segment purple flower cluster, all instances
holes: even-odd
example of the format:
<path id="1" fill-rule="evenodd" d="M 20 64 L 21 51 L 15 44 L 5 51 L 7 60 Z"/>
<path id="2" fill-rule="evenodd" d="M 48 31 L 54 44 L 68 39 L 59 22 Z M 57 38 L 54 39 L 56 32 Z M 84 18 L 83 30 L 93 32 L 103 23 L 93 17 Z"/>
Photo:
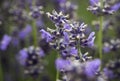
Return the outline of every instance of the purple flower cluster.
<path id="1" fill-rule="evenodd" d="M 120 67 L 120 59 L 115 59 L 117 60 L 112 60 L 107 63 L 105 69 L 104 67 L 104 72 L 109 79 L 113 79 L 118 78 L 119 80 L 120 76 L 119 78 L 120 74 L 120 71 L 119 73 Z"/>
<path id="2" fill-rule="evenodd" d="M 38 47 L 30 46 L 29 48 L 25 48 L 19 51 L 19 53 L 17 57 L 18 60 L 20 64 L 24 66 L 25 70 L 25 72 L 24 70 L 25 74 L 30 74 L 28 75 L 36 76 L 41 72 L 43 71 L 44 67 L 43 62 L 42 64 L 42 59 L 45 55 L 43 50 L 42 49 Z"/>
<path id="3" fill-rule="evenodd" d="M 94 44 L 93 45 L 95 37 L 94 35 L 96 34 L 94 32 L 90 33 L 91 34 L 87 37 L 89 38 L 86 38 L 85 33 L 85 29 L 87 26 L 86 24 L 77 22 L 72 22 L 67 19 L 67 16 L 64 16 L 60 11 L 59 15 L 58 13 L 54 11 L 52 14 L 48 13 L 47 14 L 50 19 L 55 23 L 56 29 L 53 29 L 47 28 L 47 31 L 43 29 L 40 30 L 41 34 L 41 37 L 46 40 L 46 43 L 47 41 L 50 45 L 51 46 L 56 49 L 60 51 L 61 56 L 65 58 L 70 56 L 74 56 L 77 57 L 78 55 L 78 51 L 77 47 L 78 45 L 82 47 L 87 47 L 85 46 L 92 47 Z"/>
<path id="4" fill-rule="evenodd" d="M 83 62 L 80 62 L 80 60 L 75 60 L 75 59 L 73 60 L 72 58 L 68 60 L 60 59 L 59 58 L 55 61 L 57 62 L 57 67 L 59 66 L 59 67 L 58 69 L 62 71 L 62 73 L 61 73 L 63 76 L 61 81 L 68 81 L 66 80 L 71 81 L 71 80 L 74 81 L 79 81 L 77 80 L 84 81 L 97 81 L 95 80 L 100 81 L 102 81 L 98 79 L 101 78 L 102 80 L 103 81 L 107 81 L 104 79 L 106 79 L 104 75 L 103 77 L 103 73 L 99 73 L 99 69 L 101 64 L 101 61 L 98 59 L 91 60 Z"/>
<path id="5" fill-rule="evenodd" d="M 116 40 L 113 39 L 109 42 L 111 43 L 105 42 L 104 45 L 103 50 L 106 54 L 107 53 L 111 51 L 117 51 L 120 47 L 120 39 L 116 39 Z"/>
<path id="6" fill-rule="evenodd" d="M 63 81 L 76 81 L 74 77 L 72 76 L 78 76 L 80 77 L 76 80 L 82 79 L 80 80 L 84 81 L 84 80 L 86 76 L 86 80 L 90 81 L 89 80 L 90 77 L 90 80 L 97 79 L 102 76 L 101 74 L 97 77 L 98 73 L 99 75 L 99 70 L 101 63 L 101 61 L 99 59 L 91 60 L 91 57 L 87 56 L 88 53 L 82 54 L 81 55 L 80 48 L 85 47 L 93 47 L 94 45 L 95 36 L 95 32 L 91 32 L 88 37 L 85 34 L 85 32 L 87 25 L 83 23 L 77 22 L 78 21 L 73 22 L 70 20 L 68 20 L 68 16 L 62 14 L 62 12 L 58 13 L 55 11 L 53 11 L 52 14 L 48 12 L 47 14 L 50 19 L 52 20 L 55 25 L 56 29 L 47 28 L 47 30 L 43 29 L 40 30 L 42 39 L 45 39 L 47 43 L 48 42 L 51 47 L 57 50 L 60 55 L 59 56 L 56 60 L 55 62 L 56 68 L 58 71 L 62 72 L 63 77 Z"/>
<path id="7" fill-rule="evenodd" d="M 70 18 L 75 19 L 76 15 L 75 11 L 79 8 L 78 7 L 74 2 L 66 0 L 55 0 L 55 3 L 59 4 L 54 6 L 56 7 L 54 8 L 58 8 L 55 10 L 61 11 L 65 14 L 69 14 Z"/>
<path id="8" fill-rule="evenodd" d="M 37 19 L 41 17 L 41 14 L 45 13 L 44 12 L 42 9 L 44 8 L 41 6 L 31 6 L 30 8 L 31 12 L 29 13 L 33 18 Z"/>
<path id="9" fill-rule="evenodd" d="M 110 2 L 106 0 L 102 2 L 104 3 L 102 4 L 100 3 L 100 0 L 89 0 L 90 4 L 90 7 L 89 5 L 88 10 L 92 11 L 92 13 L 94 13 L 96 15 L 107 15 L 105 14 L 109 15 L 107 14 L 112 14 L 120 9 L 120 3 L 119 3 L 112 5 L 107 2 Z M 102 5 L 102 7 L 100 6 Z"/>

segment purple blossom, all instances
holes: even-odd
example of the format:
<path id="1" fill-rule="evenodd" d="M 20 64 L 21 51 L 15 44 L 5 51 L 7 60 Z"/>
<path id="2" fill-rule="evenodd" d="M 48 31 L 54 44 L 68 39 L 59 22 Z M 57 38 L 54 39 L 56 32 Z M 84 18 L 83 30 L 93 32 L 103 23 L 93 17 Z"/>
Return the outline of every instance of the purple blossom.
<path id="1" fill-rule="evenodd" d="M 104 52 L 106 53 L 110 52 L 111 48 L 108 46 L 104 46 L 103 49 Z"/>
<path id="2" fill-rule="evenodd" d="M 17 55 L 17 59 L 21 65 L 25 66 L 26 65 L 26 61 L 28 56 L 27 52 L 24 48 L 23 50 L 20 50 L 19 55 L 18 57 Z"/>
<path id="3" fill-rule="evenodd" d="M 93 47 L 94 45 L 95 35 L 94 37 L 95 33 L 96 32 L 91 32 L 87 39 L 81 42 L 81 45 L 84 46 Z"/>
<path id="4" fill-rule="evenodd" d="M 114 5 L 110 8 L 112 9 L 110 10 L 117 11 L 120 9 L 120 3 L 118 3 Z"/>
<path id="5" fill-rule="evenodd" d="M 39 53 L 41 57 L 44 57 L 45 55 L 44 51 L 43 51 L 41 48 L 39 52 L 41 53 Z"/>
<path id="6" fill-rule="evenodd" d="M 78 49 L 77 51 L 76 47 L 68 47 L 70 48 L 66 48 L 66 49 L 61 51 L 61 52 L 63 58 L 69 56 L 77 56 L 78 54 Z"/>
<path id="7" fill-rule="evenodd" d="M 99 0 L 88 0 L 90 1 L 90 5 L 95 6 L 97 3 L 98 5 Z"/>
<path id="8" fill-rule="evenodd" d="M 90 47 L 94 46 L 95 35 L 94 37 L 95 33 L 96 32 L 91 32 L 87 40 L 88 40 L 88 46 Z"/>
<path id="9" fill-rule="evenodd" d="M 69 38 L 69 34 L 66 32 L 64 32 L 64 43 L 67 44 L 68 44 L 70 39 Z"/>
<path id="10" fill-rule="evenodd" d="M 95 77 L 95 76 L 99 69 L 101 62 L 99 59 L 97 59 L 90 61 L 86 62 L 85 70 L 85 74 L 89 77 L 91 78 Z"/>
<path id="11" fill-rule="evenodd" d="M 65 25 L 64 23 L 64 29 L 67 31 L 71 31 L 72 29 L 70 25 L 66 23 Z"/>
<path id="12" fill-rule="evenodd" d="M 51 20 L 55 23 L 56 27 L 61 25 L 62 24 L 67 22 L 68 20 L 67 21 L 68 15 L 63 15 L 63 12 L 57 13 L 57 12 L 53 10 L 52 14 L 48 12 L 49 13 L 46 13 Z"/>
<path id="13" fill-rule="evenodd" d="M 32 31 L 32 27 L 29 25 L 27 25 L 23 30 L 19 32 L 19 36 L 22 40 L 23 39 L 28 36 L 31 31 Z"/>
<path id="14" fill-rule="evenodd" d="M 45 39 L 47 43 L 48 42 L 52 41 L 52 35 L 48 32 L 43 29 L 40 30 L 42 39 Z"/>
<path id="15" fill-rule="evenodd" d="M 55 60 L 56 68 L 58 71 L 64 71 L 68 70 L 71 63 L 69 60 L 66 60 L 61 58 L 57 58 L 56 62 Z"/>
<path id="16" fill-rule="evenodd" d="M 74 47 L 72 47 L 72 49 L 71 47 L 69 51 L 70 55 L 77 56 L 78 54 L 78 50 Z"/>
<path id="17" fill-rule="evenodd" d="M 11 41 L 13 39 L 11 37 L 5 34 L 2 39 L 0 43 L 0 49 L 2 50 L 6 50 L 7 48 L 7 47 Z"/>

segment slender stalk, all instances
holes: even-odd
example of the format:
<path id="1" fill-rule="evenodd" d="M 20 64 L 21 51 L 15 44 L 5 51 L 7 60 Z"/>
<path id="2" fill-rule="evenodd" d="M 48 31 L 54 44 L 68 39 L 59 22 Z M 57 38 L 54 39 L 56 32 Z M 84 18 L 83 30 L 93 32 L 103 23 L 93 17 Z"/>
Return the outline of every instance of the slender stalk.
<path id="1" fill-rule="evenodd" d="M 56 76 L 56 81 L 59 79 L 59 71 L 57 69 Z"/>
<path id="2" fill-rule="evenodd" d="M 103 44 L 102 46 L 103 33 L 103 29 L 102 31 L 103 25 L 103 16 L 101 15 L 99 19 L 100 25 L 98 35 L 98 40 L 99 52 L 99 57 L 102 61 L 102 48 Z M 103 0 L 100 0 L 101 10 L 103 7 Z M 101 70 L 102 68 L 102 64 L 100 68 Z"/>
<path id="3" fill-rule="evenodd" d="M 79 56 L 82 61 L 82 56 L 80 48 L 80 40 L 78 40 L 78 44 L 77 47 Z"/>
<path id="4" fill-rule="evenodd" d="M 59 72 L 60 71 L 56 70 L 56 81 L 58 81 L 59 77 Z M 60 57 L 58 52 L 57 57 L 57 58 Z"/>
<path id="5" fill-rule="evenodd" d="M 0 59 L 0 81 L 3 81 L 3 72 L 2 68 L 1 57 Z"/>
<path id="6" fill-rule="evenodd" d="M 99 56 L 102 61 L 102 39 L 103 35 L 102 34 L 103 30 L 102 32 L 103 20 L 103 16 L 101 16 L 100 19 L 100 25 L 98 34 L 99 40 L 98 39 L 99 51 Z"/>
<path id="7" fill-rule="evenodd" d="M 35 21 L 32 22 L 33 35 L 34 46 L 36 47 L 37 45 L 37 30 Z"/>
<path id="8" fill-rule="evenodd" d="M 33 35 L 33 39 L 34 45 L 36 48 L 37 44 L 37 29 L 36 24 L 34 19 L 33 18 L 32 24 L 33 34 L 32 32 Z M 34 0 L 32 2 L 32 6 L 35 6 L 36 4 L 35 5 L 36 1 Z"/>

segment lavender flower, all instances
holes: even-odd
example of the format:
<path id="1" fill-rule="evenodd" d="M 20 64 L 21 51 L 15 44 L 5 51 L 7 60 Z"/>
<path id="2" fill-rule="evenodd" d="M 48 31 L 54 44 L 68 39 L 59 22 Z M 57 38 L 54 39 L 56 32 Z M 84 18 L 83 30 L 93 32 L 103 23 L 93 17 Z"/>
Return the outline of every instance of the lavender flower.
<path id="1" fill-rule="evenodd" d="M 10 36 L 5 34 L 2 39 L 0 43 L 0 49 L 2 50 L 6 50 L 8 46 L 11 41 L 12 37 L 10 37 Z"/>
<path id="2" fill-rule="evenodd" d="M 78 51 L 80 47 L 90 47 L 94 46 L 95 32 L 90 33 L 90 34 L 87 38 L 85 34 L 85 29 L 87 26 L 86 24 L 78 22 L 77 21 L 73 22 L 70 20 L 68 20 L 67 16 L 62 13 L 63 12 L 58 13 L 55 11 L 53 11 L 52 14 L 48 12 L 47 14 L 48 16 L 55 25 L 56 29 L 53 29 L 47 28 L 47 30 L 42 29 L 40 30 L 42 39 L 45 39 L 48 44 L 53 48 L 58 51 L 59 55 L 60 54 L 55 63 L 56 67 L 57 70 L 61 72 L 62 70 L 63 74 L 67 72 L 70 73 L 78 68 L 80 64 L 84 65 L 79 67 L 82 68 L 82 69 L 82 73 L 80 73 L 80 75 L 82 74 L 84 75 L 90 76 L 86 73 L 88 72 L 88 74 L 95 75 L 96 71 L 98 68 L 100 64 L 100 60 L 98 61 L 99 60 L 88 61 L 90 58 L 85 54 L 80 57 L 79 55 L 80 51 Z M 91 67 L 88 71 L 87 69 L 87 67 L 88 69 L 92 63 L 94 65 L 94 71 Z M 69 79 L 66 80 L 70 81 L 70 80 L 74 81 L 75 80 Z M 78 62 L 78 64 L 75 63 L 76 59 Z M 84 74 L 83 72 L 85 69 L 85 72 Z M 86 64 L 83 63 L 85 62 Z M 89 71 L 92 70 L 91 72 Z M 98 66 L 97 64 L 98 62 Z M 76 73 L 75 75 L 77 75 Z M 89 62 L 86 62 L 87 61 Z"/>
<path id="3" fill-rule="evenodd" d="M 62 23 L 66 23 L 67 21 L 68 15 L 63 15 L 63 13 L 62 12 L 58 13 L 55 11 L 53 11 L 51 15 L 48 11 L 48 13 L 46 13 L 50 19 L 54 22 L 56 26 L 60 26 Z"/>
<path id="4" fill-rule="evenodd" d="M 77 44 L 78 44 L 83 47 L 83 46 L 86 47 L 84 46 L 92 47 L 94 44 L 93 45 L 95 37 L 94 34 L 95 34 L 94 32 L 90 33 L 90 34 L 88 38 L 85 38 L 85 29 L 87 26 L 86 24 L 77 22 L 71 22 L 71 20 L 68 20 L 66 15 L 65 17 L 62 13 L 63 12 L 58 13 L 55 11 L 53 11 L 52 14 L 48 13 L 47 14 L 50 19 L 55 23 L 56 29 L 53 29 L 47 28 L 47 31 L 43 29 L 40 30 L 42 39 L 45 39 L 50 45 L 51 46 L 59 51 L 62 57 L 65 58 L 71 56 L 77 57 L 78 55 Z"/>
<path id="5" fill-rule="evenodd" d="M 120 74 L 119 70 L 120 68 L 120 59 L 115 59 L 117 60 L 109 61 L 106 65 L 106 66 L 104 70 L 105 73 L 109 79 L 119 79 L 120 77 L 119 78 Z M 110 76 L 111 76 L 111 77 L 110 78 Z"/>
<path id="6" fill-rule="evenodd" d="M 20 64 L 24 66 L 25 70 L 25 74 L 27 74 L 35 76 L 42 72 L 42 71 L 44 68 L 42 61 L 42 57 L 46 56 L 45 55 L 43 51 L 43 50 L 38 47 L 34 48 L 36 47 L 30 46 L 31 47 L 20 50 L 18 55 L 17 58 Z"/>
<path id="7" fill-rule="evenodd" d="M 30 15 L 34 18 L 36 19 L 40 18 L 43 13 L 44 15 L 44 11 L 42 9 L 44 8 L 41 6 L 32 6 L 30 7 L 31 11 L 29 14 Z"/>
<path id="8" fill-rule="evenodd" d="M 97 15 L 101 15 L 112 14 L 117 11 L 118 11 L 119 7 L 120 9 L 120 4 L 118 3 L 113 5 L 109 4 L 107 0 L 104 1 L 103 3 L 103 7 L 101 7 L 100 0 L 88 0 L 90 1 L 90 5 L 87 9 L 91 11 L 92 11 L 93 14 Z"/>
<path id="9" fill-rule="evenodd" d="M 104 68 L 103 70 L 105 74 L 107 77 L 107 78 L 112 79 L 114 76 L 113 72 L 107 68 Z"/>
<path id="10" fill-rule="evenodd" d="M 65 15 L 66 13 L 69 14 L 69 17 L 74 20 L 75 18 L 76 20 L 76 13 L 75 12 L 78 8 L 78 7 L 74 2 L 66 0 L 55 0 L 55 3 L 57 3 L 57 5 L 55 5 L 55 7 L 58 11 L 62 11 Z"/>

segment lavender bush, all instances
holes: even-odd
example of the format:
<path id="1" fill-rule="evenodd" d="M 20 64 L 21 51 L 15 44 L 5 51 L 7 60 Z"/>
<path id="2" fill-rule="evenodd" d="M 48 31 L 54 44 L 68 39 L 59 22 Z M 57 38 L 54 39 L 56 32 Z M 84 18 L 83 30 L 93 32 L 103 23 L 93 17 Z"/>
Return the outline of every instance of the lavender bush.
<path id="1" fill-rule="evenodd" d="M 119 25 L 120 11 L 119 13 L 120 7 L 120 0 L 11 0 L 2 0 L 0 4 L 0 13 L 1 11 L 0 18 L 0 81 L 120 81 L 120 58 L 119 54 L 120 44 L 120 35 L 119 37 L 120 31 Z"/>

